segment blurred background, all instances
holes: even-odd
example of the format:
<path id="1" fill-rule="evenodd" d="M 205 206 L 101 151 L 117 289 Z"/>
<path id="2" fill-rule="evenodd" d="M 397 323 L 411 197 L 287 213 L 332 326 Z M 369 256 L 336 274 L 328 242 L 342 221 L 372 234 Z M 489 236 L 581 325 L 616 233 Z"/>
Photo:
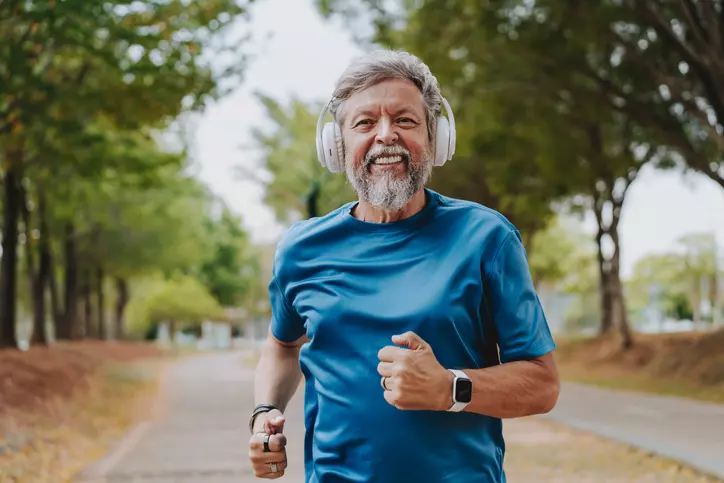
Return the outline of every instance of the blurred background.
<path id="1" fill-rule="evenodd" d="M 504 214 L 522 232 L 534 280 L 560 347 L 558 357 L 565 380 L 724 403 L 724 3 L 719 0 L 632 0 L 589 2 L 573 0 L 276 0 L 0 1 L 0 6 L 0 159 L 2 166 L 0 305 L 0 427 L 0 464 L 34 439 L 38 410 L 48 422 L 58 415 L 46 403 L 72 396 L 75 386 L 112 360 L 113 374 L 97 383 L 114 395 L 124 383 L 130 398 L 142 378 L 119 372 L 119 362 L 156 360 L 157 355 L 233 349 L 254 358 L 267 331 L 270 312 L 266 289 L 277 240 L 293 221 L 325 214 L 356 197 L 343 174 L 329 175 L 317 162 L 314 139 L 317 117 L 345 66 L 359 53 L 380 47 L 410 50 L 430 66 L 455 114 L 458 144 L 454 160 L 434 172 L 430 187 L 446 195 L 479 202 Z M 0 467 L 0 481 L 47 481 L 23 478 L 17 458 Z M 130 424 L 131 416 L 113 424 L 107 438 L 117 437 Z M 50 475 L 67 471 L 56 454 Z M 108 427 L 106 405 L 95 428 Z"/>

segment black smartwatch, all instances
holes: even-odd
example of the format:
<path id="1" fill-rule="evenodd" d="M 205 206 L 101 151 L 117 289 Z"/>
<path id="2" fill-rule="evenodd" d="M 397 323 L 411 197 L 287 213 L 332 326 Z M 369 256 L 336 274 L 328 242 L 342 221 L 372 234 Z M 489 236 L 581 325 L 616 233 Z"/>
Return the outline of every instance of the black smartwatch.
<path id="1" fill-rule="evenodd" d="M 269 404 L 258 404 L 255 408 L 250 419 L 249 424 L 249 428 L 251 433 L 253 434 L 253 429 L 254 423 L 256 418 L 259 414 L 268 412 L 272 410 L 279 409 L 274 406 Z"/>
<path id="2" fill-rule="evenodd" d="M 452 388 L 452 395 L 453 405 L 446 411 L 453 412 L 460 412 L 472 401 L 472 381 L 462 370 L 450 369 L 448 370 L 453 373 L 454 376 Z"/>

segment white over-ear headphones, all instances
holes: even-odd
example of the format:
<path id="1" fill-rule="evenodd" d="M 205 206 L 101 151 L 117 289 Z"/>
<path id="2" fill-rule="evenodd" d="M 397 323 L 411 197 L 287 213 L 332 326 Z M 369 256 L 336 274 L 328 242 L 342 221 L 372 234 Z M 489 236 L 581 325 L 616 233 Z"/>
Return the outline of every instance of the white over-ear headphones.
<path id="1" fill-rule="evenodd" d="M 318 158 L 321 164 L 332 172 L 345 172 L 344 162 L 345 158 L 341 132 L 339 125 L 335 121 L 324 124 L 324 116 L 328 112 L 329 102 L 322 110 L 318 119 L 316 134 L 316 143 Z M 448 117 L 438 116 L 434 148 L 435 152 L 434 167 L 443 166 L 447 160 L 451 160 L 455 152 L 456 140 L 455 120 L 452 110 L 446 99 L 441 99 Z"/>

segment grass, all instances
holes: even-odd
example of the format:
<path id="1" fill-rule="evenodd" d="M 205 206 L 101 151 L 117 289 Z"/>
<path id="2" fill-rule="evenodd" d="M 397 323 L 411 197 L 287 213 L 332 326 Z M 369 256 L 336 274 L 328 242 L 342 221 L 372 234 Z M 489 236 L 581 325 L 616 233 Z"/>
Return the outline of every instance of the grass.
<path id="1" fill-rule="evenodd" d="M 668 396 L 678 396 L 708 402 L 724 404 L 724 331 L 702 333 L 682 334 L 638 335 L 634 347 L 625 351 L 620 349 L 617 338 L 611 337 L 599 337 L 588 339 L 563 339 L 558 343 L 557 358 L 562 378 L 569 381 L 585 383 L 608 388 L 629 390 Z"/>
<path id="2" fill-rule="evenodd" d="M 632 374 L 616 375 L 614 370 L 605 370 L 599 369 L 590 371 L 577 367 L 571 367 L 565 364 L 560 372 L 564 379 L 573 382 L 578 382 L 606 388 L 626 390 L 668 396 L 683 397 L 706 402 L 724 404 L 724 387 L 701 387 L 685 381 L 675 380 L 664 380 L 653 377 L 649 377 Z"/>

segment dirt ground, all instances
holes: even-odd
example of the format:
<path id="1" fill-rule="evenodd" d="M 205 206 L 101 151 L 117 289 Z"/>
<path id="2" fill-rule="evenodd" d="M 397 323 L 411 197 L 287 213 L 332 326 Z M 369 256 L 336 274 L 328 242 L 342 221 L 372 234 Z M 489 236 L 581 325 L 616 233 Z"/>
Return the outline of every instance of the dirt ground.
<path id="1" fill-rule="evenodd" d="M 48 348 L 33 348 L 26 353 L 10 350 L 0 351 L 0 483 L 58 483 L 66 481 L 77 470 L 107 450 L 108 445 L 125 432 L 138 416 L 155 398 L 156 382 L 164 363 L 159 350 L 147 344 L 114 342 L 87 341 L 61 344 Z"/>
<path id="2" fill-rule="evenodd" d="M 613 442 L 580 431 L 569 429 L 560 425 L 531 418 L 504 421 L 504 425 L 507 447 L 507 453 L 504 465 L 509 483 L 721 483 L 721 480 L 700 474 L 677 463 Z"/>
<path id="3" fill-rule="evenodd" d="M 74 393 L 87 387 L 88 377 L 104 364 L 111 362 L 124 362 L 159 356 L 160 352 L 155 346 L 146 343 L 111 341 L 90 341 L 65 342 L 54 344 L 50 347 L 36 346 L 25 352 L 14 350 L 0 350 L 0 415 L 19 410 L 24 413 L 42 411 L 47 408 L 50 402 L 57 399 L 66 399 Z"/>

